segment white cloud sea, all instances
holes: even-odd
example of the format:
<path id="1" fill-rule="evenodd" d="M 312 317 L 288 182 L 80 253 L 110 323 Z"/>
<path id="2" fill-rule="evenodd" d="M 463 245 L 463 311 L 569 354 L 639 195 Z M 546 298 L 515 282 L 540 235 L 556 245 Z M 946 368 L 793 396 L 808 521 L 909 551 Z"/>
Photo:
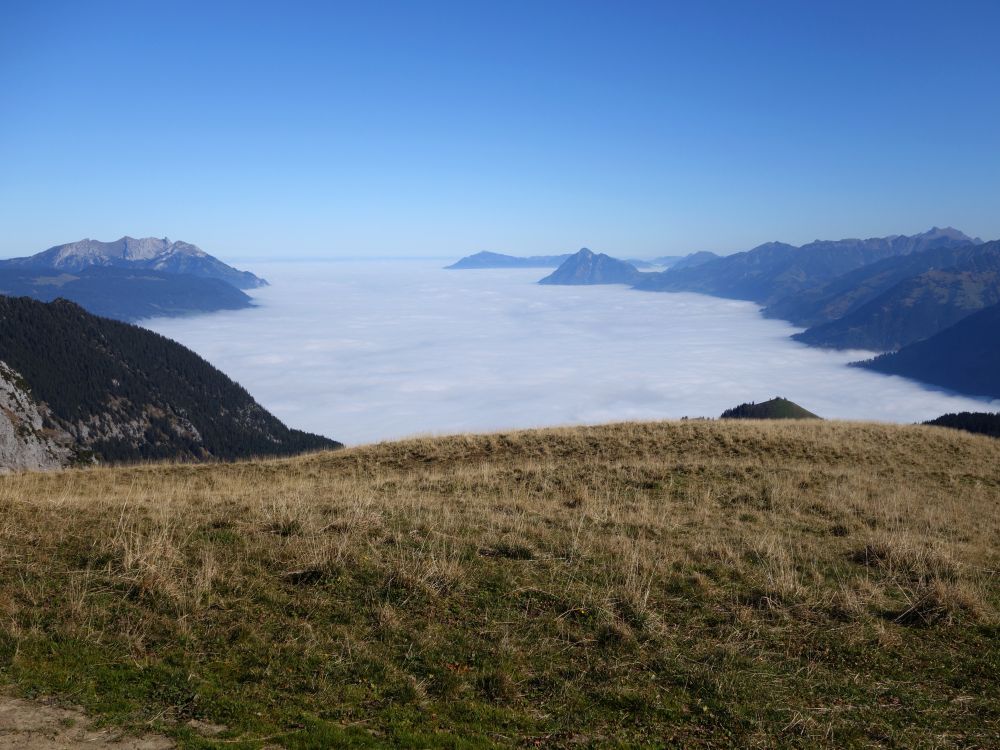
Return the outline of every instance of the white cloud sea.
<path id="1" fill-rule="evenodd" d="M 691 294 L 643 293 L 622 286 L 548 287 L 535 284 L 546 269 L 444 271 L 438 261 L 345 261 L 321 263 L 254 263 L 251 270 L 269 279 L 271 286 L 254 292 L 258 308 L 183 318 L 147 320 L 142 324 L 189 346 L 246 387 L 257 400 L 289 425 L 355 444 L 413 435 L 639 419 L 717 416 L 724 408 L 781 394 L 824 417 L 913 423 L 951 411 L 997 409 L 1000 404 L 956 396 L 903 380 L 843 366 L 868 354 L 861 352 L 830 352 L 806 347 L 787 338 L 796 329 L 781 321 L 764 319 L 754 304 Z"/>

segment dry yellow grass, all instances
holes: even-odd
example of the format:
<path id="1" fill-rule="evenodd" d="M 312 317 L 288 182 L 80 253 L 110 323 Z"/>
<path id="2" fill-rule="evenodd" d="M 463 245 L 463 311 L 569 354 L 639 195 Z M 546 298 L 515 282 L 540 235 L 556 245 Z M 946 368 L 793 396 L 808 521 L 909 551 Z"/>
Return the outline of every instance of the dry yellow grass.
<path id="1" fill-rule="evenodd" d="M 282 460 L 208 466 L 158 465 L 17 475 L 0 478 L 0 677 L 29 693 L 64 694 L 117 722 L 154 725 L 197 747 L 211 741 L 185 734 L 184 721 L 195 716 L 230 726 L 226 745 L 262 737 L 293 747 L 357 744 L 469 745 L 575 744 L 987 746 L 998 737 L 997 628 L 1000 521 L 1000 441 L 937 428 L 818 422 L 677 422 L 631 424 L 414 440 Z"/>

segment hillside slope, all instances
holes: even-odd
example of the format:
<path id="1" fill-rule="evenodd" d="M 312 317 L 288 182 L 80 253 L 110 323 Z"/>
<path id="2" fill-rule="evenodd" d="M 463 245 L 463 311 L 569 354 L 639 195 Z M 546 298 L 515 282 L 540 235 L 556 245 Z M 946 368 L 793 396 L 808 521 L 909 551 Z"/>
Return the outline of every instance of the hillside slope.
<path id="1" fill-rule="evenodd" d="M 810 345 L 842 349 L 857 348 L 879 351 L 895 350 L 933 335 L 975 312 L 1000 302 L 1000 243 L 990 243 L 989 249 L 973 253 L 956 266 L 931 270 L 901 281 L 888 290 L 839 319 L 813 327 L 792 337 Z"/>
<path id="2" fill-rule="evenodd" d="M 945 269 L 968 264 L 968 270 L 986 270 L 986 265 L 995 264 L 1000 254 L 1000 240 L 979 244 L 947 245 L 899 256 L 894 256 L 861 267 L 825 283 L 801 291 L 769 305 L 764 311 L 765 316 L 786 319 L 798 326 L 813 327 L 842 318 L 887 292 L 899 283 L 933 270 Z M 976 262 L 980 258 L 982 265 Z"/>
<path id="3" fill-rule="evenodd" d="M 91 451 L 104 461 L 126 461 L 144 459 L 229 459 L 259 455 L 283 455 L 339 446 L 335 441 L 288 428 L 262 407 L 241 387 L 186 347 L 145 329 L 92 315 L 71 302 L 60 300 L 45 304 L 28 298 L 0 297 L 0 359 L 21 376 L 32 398 L 46 412 L 45 427 L 70 436 L 77 448 Z"/>
<path id="4" fill-rule="evenodd" d="M 17 692 L 69 698 L 109 722 L 172 735 L 185 747 L 852 747 L 989 747 L 1000 732 L 1000 642 L 997 613 L 1000 602 L 1000 440 L 940 428 L 818 422 L 687 422 L 549 430 L 407 441 L 288 459 L 222 465 L 125 467 L 0 478 L 0 608 L 0 675 Z M 191 721 L 225 726 L 216 740 L 198 737 Z"/>
<path id="5" fill-rule="evenodd" d="M 853 364 L 879 372 L 903 376 L 963 393 L 1000 399 L 1000 303 L 975 313 L 929 338 L 909 345 L 896 352 L 882 355 L 873 359 Z"/>

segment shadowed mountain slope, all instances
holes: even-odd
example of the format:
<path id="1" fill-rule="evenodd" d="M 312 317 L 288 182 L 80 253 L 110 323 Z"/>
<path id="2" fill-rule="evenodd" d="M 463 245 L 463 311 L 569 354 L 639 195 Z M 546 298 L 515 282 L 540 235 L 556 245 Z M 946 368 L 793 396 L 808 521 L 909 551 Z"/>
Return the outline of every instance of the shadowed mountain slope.
<path id="1" fill-rule="evenodd" d="M 249 393 L 189 349 L 158 334 L 136 326 L 91 315 L 70 301 L 58 300 L 48 304 L 25 298 L 0 297 L 0 359 L 19 374 L 29 395 L 47 413 L 44 427 L 69 436 L 77 448 L 91 451 L 104 461 L 130 461 L 144 459 L 199 460 L 289 454 L 339 446 L 335 441 L 288 428 L 253 400 Z"/>
<path id="2" fill-rule="evenodd" d="M 879 372 L 903 376 L 966 394 L 1000 398 L 1000 303 L 975 313 L 929 338 L 909 345 L 894 353 L 885 354 L 870 360 L 853 364 Z"/>
<path id="3" fill-rule="evenodd" d="M 252 307 L 253 303 L 248 295 L 221 279 L 112 266 L 90 266 L 74 272 L 39 269 L 0 267 L 0 296 L 27 296 L 45 302 L 60 298 L 75 302 L 93 314 L 129 322 L 159 316 L 172 316 Z"/>
<path id="4" fill-rule="evenodd" d="M 989 243 L 938 247 L 901 256 L 894 256 L 862 267 L 837 277 L 829 282 L 804 290 L 769 305 L 763 312 L 768 317 L 781 318 L 803 327 L 817 326 L 843 317 L 888 291 L 901 282 L 927 272 L 959 266 L 974 259 L 1000 255 L 1000 242 L 994 241 Z"/>
<path id="5" fill-rule="evenodd" d="M 855 348 L 883 351 L 895 350 L 933 335 L 975 312 L 1000 302 L 1000 246 L 988 256 L 981 256 L 958 267 L 929 271 L 899 283 L 886 292 L 841 318 L 809 329 L 792 337 L 810 345 L 842 349 Z"/>

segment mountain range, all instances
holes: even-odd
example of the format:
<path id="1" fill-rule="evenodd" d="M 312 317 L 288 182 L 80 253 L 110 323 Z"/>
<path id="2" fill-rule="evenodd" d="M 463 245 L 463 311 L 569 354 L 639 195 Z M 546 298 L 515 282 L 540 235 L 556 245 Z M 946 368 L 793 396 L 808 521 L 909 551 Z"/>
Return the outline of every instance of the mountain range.
<path id="1" fill-rule="evenodd" d="M 952 250 L 951 254 L 963 257 L 954 265 L 941 268 L 932 263 L 924 263 L 931 269 L 899 281 L 880 294 L 837 319 L 811 327 L 793 338 L 808 344 L 833 348 L 860 348 L 878 351 L 891 351 L 931 336 L 977 311 L 1000 302 L 1000 241 Z M 894 264 L 916 267 L 911 256 Z"/>
<path id="2" fill-rule="evenodd" d="M 479 252 L 462 258 L 445 268 L 449 270 L 489 269 L 494 268 L 556 268 L 575 255 L 571 253 L 556 255 L 520 257 L 492 252 Z M 721 257 L 705 250 L 685 255 L 661 256 L 650 259 L 629 258 L 624 261 L 637 269 L 660 269 L 692 267 Z"/>
<path id="3" fill-rule="evenodd" d="M 0 407 L 0 457 L 7 456 L 7 466 L 40 463 L 40 468 L 94 457 L 104 463 L 156 459 L 202 460 L 284 455 L 341 446 L 335 440 L 287 428 L 238 385 L 189 349 L 146 329 L 93 315 L 66 299 L 45 303 L 25 298 L 0 297 Z"/>
<path id="4" fill-rule="evenodd" d="M 267 285 L 266 281 L 251 273 L 233 268 L 192 244 L 168 239 L 123 237 L 115 242 L 102 242 L 88 239 L 56 246 L 32 256 L 0 260 L 0 294 L 28 296 L 44 301 L 60 297 L 74 301 L 94 313 L 126 321 L 164 315 L 180 315 L 252 306 L 252 299 L 242 291 Z"/>
<path id="5" fill-rule="evenodd" d="M 892 352 L 899 349 L 899 356 L 880 357 L 870 368 L 900 374 L 975 395 L 993 395 L 1000 376 L 1000 364 L 994 363 L 990 353 L 997 338 L 979 316 L 962 327 L 967 318 L 1000 303 L 1000 241 L 984 242 L 952 228 L 935 228 L 914 236 L 896 235 L 881 238 L 817 241 L 798 247 L 775 241 L 748 251 L 720 257 L 707 253 L 692 254 L 663 271 L 646 273 L 626 262 L 584 248 L 568 258 L 540 284 L 595 284 L 624 283 L 646 291 L 687 291 L 758 302 L 766 316 L 786 319 L 807 329 L 792 337 L 812 346 Z M 941 362 L 931 360 L 948 352 Z M 963 371 L 975 367 L 976 374 Z"/>
<path id="6" fill-rule="evenodd" d="M 913 236 L 898 235 L 882 238 L 837 240 L 833 241 L 818 240 L 800 247 L 778 242 L 770 242 L 748 251 L 718 258 L 692 268 L 670 269 L 658 274 L 649 274 L 636 286 L 644 290 L 697 292 L 716 296 L 748 300 L 767 305 L 882 259 L 939 247 L 950 247 L 972 244 L 979 242 L 952 228 L 935 229 Z"/>

